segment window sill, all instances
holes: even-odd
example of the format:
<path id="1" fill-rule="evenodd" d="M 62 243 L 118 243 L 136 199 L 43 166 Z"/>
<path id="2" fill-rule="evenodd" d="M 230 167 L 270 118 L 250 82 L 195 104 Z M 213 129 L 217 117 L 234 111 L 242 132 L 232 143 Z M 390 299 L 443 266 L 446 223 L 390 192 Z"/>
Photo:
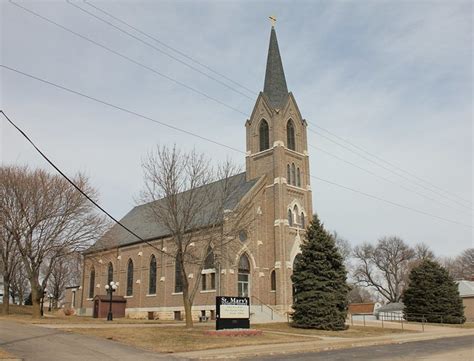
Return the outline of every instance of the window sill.
<path id="1" fill-rule="evenodd" d="M 214 289 L 210 289 L 212 290 L 201 290 L 200 293 L 214 293 L 217 291 Z"/>
<path id="2" fill-rule="evenodd" d="M 86 298 L 87 301 L 92 301 L 94 299 L 92 298 Z"/>
<path id="3" fill-rule="evenodd" d="M 287 184 L 288 186 L 297 190 L 304 191 L 306 190 L 303 187 L 288 183 Z"/>
<path id="4" fill-rule="evenodd" d="M 270 290 L 271 293 L 276 293 L 276 290 Z"/>
<path id="5" fill-rule="evenodd" d="M 182 292 L 173 292 L 172 295 L 181 295 L 184 293 Z"/>
<path id="6" fill-rule="evenodd" d="M 212 269 L 203 269 L 201 272 L 201 274 L 209 274 L 216 273 L 216 269 L 214 268 L 210 268 Z"/>
<path id="7" fill-rule="evenodd" d="M 129 295 L 131 296 L 122 296 L 127 299 L 129 298 L 133 298 L 133 295 Z"/>
<path id="8" fill-rule="evenodd" d="M 156 297 L 157 296 L 156 292 L 155 294 L 147 294 L 146 297 Z"/>

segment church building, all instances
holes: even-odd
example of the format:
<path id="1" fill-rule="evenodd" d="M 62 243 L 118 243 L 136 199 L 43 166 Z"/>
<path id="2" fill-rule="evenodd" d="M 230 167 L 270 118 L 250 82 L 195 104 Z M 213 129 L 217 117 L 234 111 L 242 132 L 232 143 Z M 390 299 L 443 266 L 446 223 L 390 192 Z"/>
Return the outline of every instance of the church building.
<path id="1" fill-rule="evenodd" d="M 229 210 L 243 202 L 248 202 L 247 211 L 254 221 L 251 227 L 241 230 L 236 234 L 237 247 L 226 262 L 217 267 L 210 261 L 201 272 L 200 283 L 193 304 L 193 317 L 205 316 L 213 318 L 215 314 L 215 296 L 249 296 L 252 304 L 262 311 L 267 310 L 267 317 L 286 319 L 286 313 L 291 311 L 293 287 L 291 277 L 295 257 L 299 254 L 305 228 L 313 215 L 307 136 L 307 123 L 302 117 L 293 94 L 288 90 L 274 26 L 272 26 L 269 45 L 263 91 L 259 93 L 250 118 L 246 120 L 246 147 L 245 172 L 233 176 L 231 185 L 236 189 Z M 165 319 L 181 319 L 184 311 L 180 282 L 177 278 L 175 259 L 157 251 L 157 247 L 161 249 L 171 248 L 171 235 L 165 228 L 150 221 L 145 215 L 147 205 L 140 205 L 133 208 L 120 222 L 148 241 L 139 241 L 120 226 L 115 225 L 84 254 L 84 266 L 82 283 L 78 289 L 75 301 L 82 314 L 93 315 L 94 296 L 107 294 L 104 287 L 112 280 L 120 284 L 115 294 L 126 299 L 126 314 L 130 317 L 151 317 Z M 189 278 L 191 286 L 197 279 L 190 271 Z M 205 187 L 218 187 L 218 181 Z M 150 243 L 157 245 L 151 248 Z"/>

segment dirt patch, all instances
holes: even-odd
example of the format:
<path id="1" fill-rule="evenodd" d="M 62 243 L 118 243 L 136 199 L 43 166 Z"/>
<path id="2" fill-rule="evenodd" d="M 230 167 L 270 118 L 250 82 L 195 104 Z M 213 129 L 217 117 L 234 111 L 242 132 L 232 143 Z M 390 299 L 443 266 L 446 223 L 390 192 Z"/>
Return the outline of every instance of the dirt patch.
<path id="1" fill-rule="evenodd" d="M 127 328 L 89 329 L 69 329 L 68 331 L 82 334 L 110 339 L 130 345 L 152 351 L 170 353 L 202 350 L 231 347 L 291 342 L 296 341 L 300 342 L 305 341 L 299 335 L 282 335 L 264 332 L 260 335 L 256 335 L 251 337 L 226 337 L 206 335 L 204 331 L 212 329 L 212 326 L 207 326 L 196 328 L 190 330 L 183 327 L 176 327 L 135 328 L 131 327 Z M 311 339 L 312 343 L 318 339 Z"/>

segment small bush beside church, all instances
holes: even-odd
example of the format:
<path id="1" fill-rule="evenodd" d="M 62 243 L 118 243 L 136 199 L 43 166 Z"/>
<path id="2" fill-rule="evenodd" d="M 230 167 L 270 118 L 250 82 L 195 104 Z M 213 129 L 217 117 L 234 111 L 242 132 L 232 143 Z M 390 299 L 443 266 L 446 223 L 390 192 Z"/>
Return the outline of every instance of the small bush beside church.
<path id="1" fill-rule="evenodd" d="M 422 321 L 437 323 L 465 323 L 464 309 L 457 285 L 446 269 L 436 262 L 429 260 L 424 260 L 420 265 L 416 267 L 410 272 L 409 279 L 409 284 L 403 295 L 403 301 L 405 305 L 405 319 L 409 321 Z"/>
<path id="2" fill-rule="evenodd" d="M 344 330 L 347 311 L 349 287 L 346 282 L 347 273 L 341 256 L 336 246 L 333 236 L 326 231 L 317 216 L 315 215 L 307 230 L 306 238 L 301 247 L 302 254 L 296 257 L 292 278 L 294 285 L 294 299 L 292 319 L 292 326 L 302 328 L 312 328 L 326 330 Z"/>

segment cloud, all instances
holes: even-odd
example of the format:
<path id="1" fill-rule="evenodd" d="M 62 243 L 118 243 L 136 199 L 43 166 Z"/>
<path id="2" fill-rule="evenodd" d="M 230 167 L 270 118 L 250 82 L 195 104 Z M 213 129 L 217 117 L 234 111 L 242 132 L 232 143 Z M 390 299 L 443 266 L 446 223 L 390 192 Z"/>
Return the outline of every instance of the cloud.
<path id="1" fill-rule="evenodd" d="M 288 83 L 305 118 L 347 139 L 465 199 L 472 199 L 472 3 L 463 1 L 441 2 L 297 2 L 185 2 L 95 3 L 255 91 L 255 96 L 262 87 L 269 34 L 268 14 L 276 13 L 278 38 Z M 70 175 L 80 170 L 86 171 L 100 191 L 102 204 L 119 218 L 129 210 L 142 184 L 141 157 L 156 144 L 178 144 L 186 149 L 197 148 L 217 161 L 229 156 L 244 165 L 244 156 L 191 137 L 7 72 L 1 71 L 2 106 Z M 245 116 L 229 109 L 40 20 L 7 3 L 2 3 L 2 62 L 160 120 L 225 143 L 239 149 L 245 149 Z M 472 230 L 395 207 L 313 180 L 314 209 L 320 213 L 326 225 L 354 243 L 372 241 L 386 234 L 398 234 L 411 243 L 423 241 L 431 245 L 438 254 L 454 254 L 473 244 Z M 250 114 L 255 101 L 241 96 L 76 10 L 63 2 L 21 2 L 26 6 L 176 79 Z M 310 143 L 448 204 L 443 206 L 373 177 L 310 148 L 312 174 L 430 213 L 472 224 L 472 217 L 465 208 L 368 162 L 313 133 L 309 133 Z M 1 126 L 2 162 L 48 167 L 4 121 Z"/>

